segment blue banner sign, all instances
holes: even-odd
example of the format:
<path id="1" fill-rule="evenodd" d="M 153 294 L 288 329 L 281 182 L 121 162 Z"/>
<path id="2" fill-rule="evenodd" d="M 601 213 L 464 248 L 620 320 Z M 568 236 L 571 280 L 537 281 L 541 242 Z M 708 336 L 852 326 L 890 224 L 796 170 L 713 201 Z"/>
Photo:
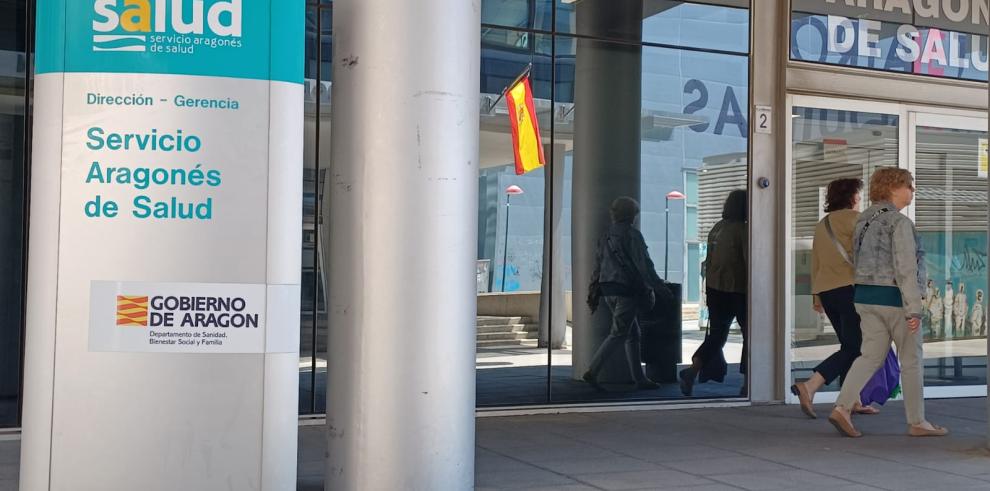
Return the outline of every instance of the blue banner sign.
<path id="1" fill-rule="evenodd" d="M 819 15 L 795 12 L 792 17 L 791 40 L 791 59 L 802 61 L 966 80 L 988 81 L 988 57 L 987 36 L 932 27 L 918 27 L 914 25 L 830 15 Z"/>

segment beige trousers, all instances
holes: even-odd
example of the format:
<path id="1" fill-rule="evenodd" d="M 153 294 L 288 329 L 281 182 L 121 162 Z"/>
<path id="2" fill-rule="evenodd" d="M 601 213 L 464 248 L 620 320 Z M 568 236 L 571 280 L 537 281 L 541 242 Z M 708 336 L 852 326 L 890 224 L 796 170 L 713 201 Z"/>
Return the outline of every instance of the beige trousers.
<path id="1" fill-rule="evenodd" d="M 836 404 L 851 411 L 860 398 L 860 392 L 868 381 L 883 364 L 892 340 L 897 348 L 897 353 L 901 368 L 901 385 L 904 399 L 907 422 L 912 426 L 925 422 L 923 387 L 923 336 L 920 328 L 915 334 L 909 330 L 903 308 L 861 304 L 857 303 L 855 307 L 861 318 L 861 327 L 863 339 L 861 354 L 853 363 L 843 384 Z"/>

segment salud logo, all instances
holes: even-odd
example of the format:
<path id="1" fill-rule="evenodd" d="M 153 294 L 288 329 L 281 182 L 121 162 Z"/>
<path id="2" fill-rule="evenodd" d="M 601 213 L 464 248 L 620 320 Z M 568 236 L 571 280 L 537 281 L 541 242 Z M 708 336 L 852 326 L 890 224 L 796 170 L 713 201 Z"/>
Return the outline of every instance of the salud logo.
<path id="1" fill-rule="evenodd" d="M 174 54 L 192 54 L 201 49 L 240 48 L 242 31 L 242 0 L 94 0 L 92 25 L 93 31 L 93 51 L 111 51 L 150 52 Z"/>
<path id="2" fill-rule="evenodd" d="M 148 312 L 149 296 L 137 296 L 117 295 L 116 326 L 133 326 L 148 327 Z"/>

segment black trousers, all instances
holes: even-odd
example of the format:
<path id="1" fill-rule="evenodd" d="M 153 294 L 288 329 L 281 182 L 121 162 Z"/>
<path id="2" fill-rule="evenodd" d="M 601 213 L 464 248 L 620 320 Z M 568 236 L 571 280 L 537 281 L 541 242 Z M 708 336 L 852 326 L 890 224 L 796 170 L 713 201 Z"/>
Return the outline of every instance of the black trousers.
<path id="1" fill-rule="evenodd" d="M 814 370 L 822 376 L 827 384 L 838 378 L 843 382 L 854 360 L 859 357 L 862 343 L 862 334 L 860 326 L 860 317 L 855 308 L 854 301 L 855 286 L 846 286 L 820 293 L 819 297 L 824 310 L 834 329 L 840 343 L 840 349 L 818 365 Z"/>
<path id="2" fill-rule="evenodd" d="M 709 312 L 709 331 L 702 345 L 697 349 L 691 359 L 697 358 L 701 361 L 703 368 L 725 359 L 722 350 L 726 344 L 732 322 L 736 320 L 740 327 L 743 338 L 743 350 L 740 365 L 740 373 L 747 373 L 748 352 L 747 337 L 748 332 L 747 311 L 747 299 L 745 294 L 720 291 L 708 288 L 706 292 L 706 301 Z M 705 378 L 719 379 L 719 377 L 706 377 Z"/>

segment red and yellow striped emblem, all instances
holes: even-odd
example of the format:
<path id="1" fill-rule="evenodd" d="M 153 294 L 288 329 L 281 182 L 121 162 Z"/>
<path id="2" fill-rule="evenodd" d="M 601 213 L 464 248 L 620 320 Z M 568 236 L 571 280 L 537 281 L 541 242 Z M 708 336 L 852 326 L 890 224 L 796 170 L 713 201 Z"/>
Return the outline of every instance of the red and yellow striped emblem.
<path id="1" fill-rule="evenodd" d="M 148 323 L 148 296 L 133 296 L 117 295 L 117 305 L 116 326 L 138 326 L 147 327 Z"/>

